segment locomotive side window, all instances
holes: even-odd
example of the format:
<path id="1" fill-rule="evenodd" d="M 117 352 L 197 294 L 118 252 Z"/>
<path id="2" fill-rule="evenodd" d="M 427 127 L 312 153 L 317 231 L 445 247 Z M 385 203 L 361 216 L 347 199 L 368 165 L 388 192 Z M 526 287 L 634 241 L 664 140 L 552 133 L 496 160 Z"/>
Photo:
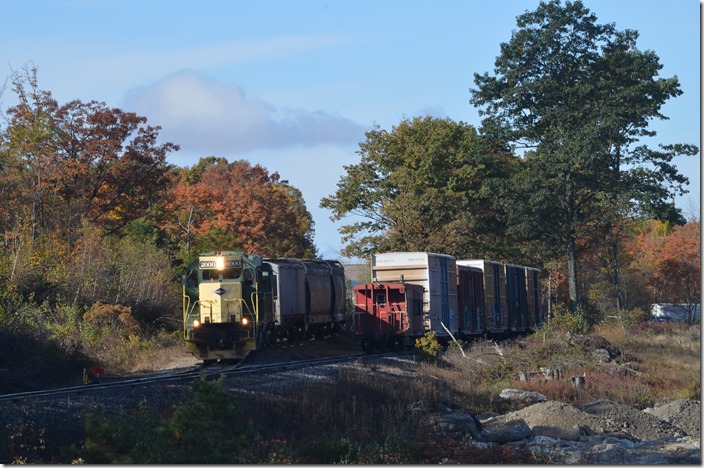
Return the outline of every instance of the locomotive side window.
<path id="1" fill-rule="evenodd" d="M 382 306 L 386 305 L 386 297 L 384 293 L 377 293 L 376 295 L 375 302 L 377 306 Z"/>
<path id="2" fill-rule="evenodd" d="M 246 283 L 251 285 L 252 283 L 253 285 L 254 275 L 252 269 L 247 268 L 249 269 L 245 269 L 244 274 L 244 278 Z"/>

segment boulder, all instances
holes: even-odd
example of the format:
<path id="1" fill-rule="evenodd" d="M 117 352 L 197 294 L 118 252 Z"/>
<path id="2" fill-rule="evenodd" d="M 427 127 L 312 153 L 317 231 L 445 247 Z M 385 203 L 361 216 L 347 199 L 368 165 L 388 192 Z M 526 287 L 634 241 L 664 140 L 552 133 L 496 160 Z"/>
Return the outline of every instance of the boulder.
<path id="1" fill-rule="evenodd" d="M 481 440 L 500 444 L 519 441 L 533 436 L 530 428 L 522 420 L 513 420 L 491 419 L 482 424 L 483 431 Z"/>
<path id="2" fill-rule="evenodd" d="M 436 432 L 470 434 L 475 440 L 481 436 L 475 419 L 471 414 L 464 411 L 453 411 L 449 412 L 437 413 L 429 416 L 429 423 Z"/>
<path id="3" fill-rule="evenodd" d="M 529 391 L 523 391 L 521 390 L 508 388 L 503 390 L 499 395 L 500 398 L 511 401 L 517 401 L 526 403 L 531 404 L 539 402 L 547 401 L 547 398 L 543 395 L 537 392 Z"/>

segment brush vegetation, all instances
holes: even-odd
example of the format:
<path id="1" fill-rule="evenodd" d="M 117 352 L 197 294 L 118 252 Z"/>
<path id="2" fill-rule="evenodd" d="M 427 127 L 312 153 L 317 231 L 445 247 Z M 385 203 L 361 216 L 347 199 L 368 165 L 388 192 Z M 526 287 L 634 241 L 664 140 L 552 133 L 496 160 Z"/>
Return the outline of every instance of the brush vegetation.
<path id="1" fill-rule="evenodd" d="M 521 409 L 524 404 L 503 400 L 497 396 L 505 387 L 541 392 L 550 400 L 579 404 L 606 399 L 640 408 L 678 399 L 700 398 L 700 329 L 699 325 L 641 322 L 626 326 L 622 320 L 598 325 L 587 335 L 549 325 L 529 336 L 503 344 L 481 339 L 440 348 L 431 334 L 422 343 L 437 353 L 432 358 L 420 347 L 417 361 L 391 366 L 358 363 L 354 366 L 340 366 L 336 380 L 291 386 L 273 386 L 252 394 L 237 391 L 224 380 L 197 380 L 181 400 L 170 404 L 143 401 L 117 411 L 98 409 L 84 413 L 85 437 L 57 448 L 41 443 L 49 429 L 26 423 L 8 428 L 2 436 L 34 442 L 11 445 L 13 452 L 2 454 L 5 461 L 36 463 L 173 463 L 328 464 L 543 463 L 524 448 L 508 446 L 481 448 L 465 438 L 434 432 L 428 416 L 447 407 L 477 414 L 490 411 L 500 413 Z M 560 369 L 561 379 L 521 378 L 528 373 L 543 375 L 546 369 Z M 586 384 L 581 390 L 570 385 L 569 376 L 585 376 Z M 611 357 L 607 362 L 597 358 L 605 349 Z"/>

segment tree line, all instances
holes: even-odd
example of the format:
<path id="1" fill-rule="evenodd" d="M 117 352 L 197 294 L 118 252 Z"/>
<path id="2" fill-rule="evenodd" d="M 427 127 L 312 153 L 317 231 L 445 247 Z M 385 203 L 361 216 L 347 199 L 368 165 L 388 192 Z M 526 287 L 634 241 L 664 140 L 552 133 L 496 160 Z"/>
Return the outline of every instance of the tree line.
<path id="1" fill-rule="evenodd" d="M 648 307 L 650 302 L 698 303 L 699 286 L 699 220 L 686 220 L 670 199 L 685 190 L 687 180 L 672 163 L 674 156 L 699 154 L 696 145 L 675 143 L 652 149 L 640 141 L 655 134 L 648 123 L 662 118 L 661 105 L 682 93 L 677 77 L 659 77 L 660 62 L 655 52 L 637 49 L 638 32 L 596 23 L 596 17 L 580 2 L 549 1 L 516 18 L 518 28 L 501 48 L 492 73 L 475 73 L 469 99 L 484 118 L 480 128 L 446 118 L 418 117 L 403 120 L 390 129 L 372 128 L 359 145 L 359 163 L 346 166 L 335 192 L 319 201 L 336 222 L 355 214 L 358 221 L 342 223 L 343 255 L 365 258 L 372 252 L 393 250 L 432 251 L 464 258 L 487 258 L 543 268 L 548 304 L 562 304 L 592 324 L 615 311 Z M 39 86 L 36 67 L 11 72 L 2 92 L 11 93 L 18 103 L 2 111 L 0 133 L 0 324 L 7 329 L 20 323 L 44 323 L 43 333 L 67 344 L 92 342 L 72 332 L 92 321 L 93 343 L 99 326 L 118 329 L 124 339 L 149 330 L 180 327 L 178 279 L 185 265 L 200 251 L 242 249 L 266 256 L 315 257 L 314 224 L 300 190 L 259 164 L 213 156 L 204 157 L 191 167 L 169 165 L 167 156 L 180 148 L 175 143 L 159 143 L 159 126 L 148 124 L 146 118 L 96 101 L 60 103 Z"/>
<path id="2" fill-rule="evenodd" d="M 655 293 L 660 300 L 697 303 L 697 295 L 674 293 L 684 278 L 673 275 L 678 266 L 652 276 L 665 260 L 637 249 L 639 237 L 658 233 L 698 237 L 699 222 L 683 229 L 686 220 L 671 200 L 684 192 L 688 180 L 672 162 L 675 156 L 696 156 L 700 150 L 695 145 L 675 143 L 652 148 L 640 141 L 657 133 L 648 127 L 652 119 L 666 119 L 660 109 L 667 100 L 682 94 L 677 77 L 660 77 L 661 63 L 654 51 L 637 49 L 637 30 L 618 31 L 614 24 L 600 24 L 582 2 L 552 0 L 519 16 L 510 40 L 502 44 L 492 72 L 475 73 L 470 102 L 483 118 L 480 129 L 447 119 L 420 118 L 406 119 L 389 131 L 374 127 L 359 148 L 360 162 L 346 167 L 336 192 L 322 200 L 321 206 L 332 210 L 334 221 L 354 213 L 360 220 L 341 228 L 347 254 L 365 256 L 376 250 L 431 250 L 466 258 L 489 258 L 544 267 L 555 280 L 566 279 L 565 301 L 571 312 L 594 322 L 608 310 L 644 306 L 654 297 L 641 294 L 648 285 L 669 283 Z M 683 257 L 670 259 L 697 272 L 698 245 L 691 245 Z M 639 282 L 634 280 L 634 263 L 647 257 L 651 263 Z M 593 309 L 606 296 L 612 304 Z M 697 281 L 687 280 L 688 288 L 698 289 Z M 668 248 L 662 246 L 657 255 L 666 255 Z"/>
<path id="3" fill-rule="evenodd" d="M 204 157 L 191 167 L 178 167 L 167 162 L 167 156 L 180 148 L 174 143 L 159 143 L 160 127 L 148 124 L 146 118 L 97 101 L 60 103 L 38 85 L 38 68 L 27 66 L 11 73 L 2 89 L 5 96 L 12 95 L 17 104 L 2 110 L 0 128 L 0 331 L 5 346 L 0 347 L 0 356 L 13 363 L 18 355 L 56 355 L 54 348 L 40 348 L 47 343 L 58 344 L 69 356 L 79 352 L 114 368 L 131 365 L 140 350 L 154 345 L 153 338 L 181 329 L 181 296 L 179 280 L 185 266 L 203 251 L 241 249 L 266 256 L 314 257 L 318 254 L 313 242 L 314 224 L 300 190 L 259 164 L 213 156 Z"/>

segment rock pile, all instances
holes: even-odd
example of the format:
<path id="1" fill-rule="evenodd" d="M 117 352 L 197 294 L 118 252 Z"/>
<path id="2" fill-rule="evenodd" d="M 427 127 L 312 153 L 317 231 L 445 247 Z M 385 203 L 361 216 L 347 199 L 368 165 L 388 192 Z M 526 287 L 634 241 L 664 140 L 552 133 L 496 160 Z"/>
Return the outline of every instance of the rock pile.
<path id="1" fill-rule="evenodd" d="M 483 447 L 493 444 L 508 444 L 527 447 L 546 463 L 563 464 L 653 464 L 670 463 L 701 464 L 700 439 L 701 413 L 700 402 L 696 400 L 682 400 L 642 411 L 626 405 L 606 400 L 577 406 L 551 401 L 543 401 L 504 415 L 489 414 L 473 415 L 463 411 L 446 410 L 433 415 L 430 422 L 436 431 L 470 435 L 474 444 Z"/>

